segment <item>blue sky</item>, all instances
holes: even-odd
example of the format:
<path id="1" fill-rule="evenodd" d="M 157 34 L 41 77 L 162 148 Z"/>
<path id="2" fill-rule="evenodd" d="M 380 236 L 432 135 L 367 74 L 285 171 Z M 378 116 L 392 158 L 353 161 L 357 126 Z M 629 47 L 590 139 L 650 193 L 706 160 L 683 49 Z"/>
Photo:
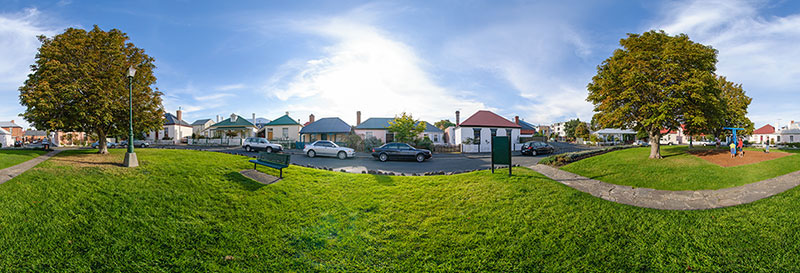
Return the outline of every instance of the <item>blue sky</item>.
<path id="1" fill-rule="evenodd" d="M 753 99 L 749 116 L 758 126 L 800 119 L 800 3 L 792 1 L 515 1 L 320 1 L 316 2 L 228 1 L 0 1 L 0 120 L 21 120 L 17 88 L 23 84 L 39 44 L 35 35 L 54 35 L 69 27 L 91 28 L 95 23 L 105 30 L 116 28 L 128 33 L 132 42 L 156 59 L 157 87 L 165 94 L 164 106 L 170 113 L 182 107 L 185 121 L 237 114 L 275 119 L 288 110 L 291 116 L 304 122 L 312 112 L 317 118 L 337 116 L 354 125 L 356 111 L 362 111 L 362 117 L 391 117 L 404 111 L 431 122 L 446 118 L 453 120 L 456 109 L 462 111 L 462 120 L 478 110 L 488 109 L 509 118 L 517 115 L 533 124 L 547 124 L 577 117 L 589 121 L 593 107 L 585 101 L 587 84 L 602 61 L 608 58 L 626 33 L 637 33 L 661 28 L 671 34 L 686 33 L 694 40 L 719 49 L 718 73 L 742 85 Z"/>

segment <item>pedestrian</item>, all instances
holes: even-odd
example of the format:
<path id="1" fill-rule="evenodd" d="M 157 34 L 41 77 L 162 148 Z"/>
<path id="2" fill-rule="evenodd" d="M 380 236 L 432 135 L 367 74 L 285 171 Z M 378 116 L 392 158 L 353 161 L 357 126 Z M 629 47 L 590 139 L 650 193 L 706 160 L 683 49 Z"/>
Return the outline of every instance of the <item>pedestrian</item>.
<path id="1" fill-rule="evenodd" d="M 742 158 L 744 154 L 743 145 L 743 139 L 741 138 L 738 139 L 738 144 L 737 146 L 740 158 L 741 156 Z"/>
<path id="2" fill-rule="evenodd" d="M 765 149 L 765 153 L 769 153 L 769 144 L 770 143 L 766 142 L 764 144 Z"/>
<path id="3" fill-rule="evenodd" d="M 731 153 L 731 158 L 734 158 L 736 154 L 736 146 L 732 140 L 729 145 Z"/>

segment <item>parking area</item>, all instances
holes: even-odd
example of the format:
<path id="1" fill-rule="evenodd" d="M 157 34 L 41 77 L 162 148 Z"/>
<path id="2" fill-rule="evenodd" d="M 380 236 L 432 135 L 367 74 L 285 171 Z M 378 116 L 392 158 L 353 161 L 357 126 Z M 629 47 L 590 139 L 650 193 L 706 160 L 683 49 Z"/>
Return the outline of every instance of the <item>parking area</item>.
<path id="1" fill-rule="evenodd" d="M 357 173 L 369 171 L 377 171 L 410 174 L 416 174 L 436 172 L 461 172 L 479 169 L 487 169 L 491 167 L 491 159 L 489 153 L 477 154 L 462 154 L 458 153 L 448 154 L 435 153 L 432 158 L 421 163 L 414 161 L 393 161 L 381 162 L 375 159 L 368 153 L 357 152 L 355 157 L 342 160 L 337 158 L 321 157 L 308 158 L 301 150 L 290 149 L 283 152 L 291 155 L 291 163 L 296 165 L 322 167 L 328 168 L 338 171 L 343 170 Z M 173 145 L 169 146 L 159 146 L 157 148 L 188 149 L 221 152 L 249 156 L 256 156 L 258 152 L 246 152 L 240 147 L 216 147 L 204 146 Z M 512 155 L 512 163 L 522 166 L 529 166 L 537 164 L 539 160 L 549 155 L 525 156 L 515 151 Z M 554 142 L 550 143 L 555 149 L 556 154 L 592 149 L 597 147 L 592 147 L 559 142 Z"/>

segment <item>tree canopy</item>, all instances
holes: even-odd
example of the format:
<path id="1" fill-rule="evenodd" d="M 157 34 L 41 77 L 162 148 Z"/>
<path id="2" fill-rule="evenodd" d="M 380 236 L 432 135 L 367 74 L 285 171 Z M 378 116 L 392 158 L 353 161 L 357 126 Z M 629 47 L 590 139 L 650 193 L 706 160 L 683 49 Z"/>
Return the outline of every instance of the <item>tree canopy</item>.
<path id="1" fill-rule="evenodd" d="M 449 127 L 455 126 L 457 124 L 455 124 L 448 119 L 443 119 L 445 120 L 441 120 L 434 123 L 435 124 L 433 125 L 442 130 L 444 130 Z"/>
<path id="2" fill-rule="evenodd" d="M 394 138 L 396 142 L 410 143 L 421 133 L 425 131 L 426 127 L 426 123 L 418 120 L 413 119 L 412 114 L 406 114 L 404 111 L 399 117 L 395 117 L 393 120 L 389 121 L 389 125 L 387 128 L 388 131 L 394 133 Z"/>
<path id="3" fill-rule="evenodd" d="M 565 135 L 567 139 L 574 139 L 579 136 L 576 136 L 576 129 L 582 122 L 578 119 L 568 120 L 564 125 L 564 129 Z"/>
<path id="4" fill-rule="evenodd" d="M 586 123 L 582 122 L 580 122 L 574 129 L 574 133 L 575 137 L 579 138 L 588 139 L 590 134 L 589 127 Z"/>
<path id="5" fill-rule="evenodd" d="M 650 158 L 661 158 L 659 143 L 662 129 L 676 130 L 683 124 L 692 131 L 700 131 L 711 126 L 715 115 L 722 105 L 719 85 L 715 74 L 717 58 L 717 51 L 711 47 L 691 41 L 686 34 L 671 36 L 662 31 L 650 31 L 642 34 L 628 34 L 628 37 L 620 40 L 621 48 L 617 50 L 597 68 L 597 73 L 587 87 L 590 92 L 586 100 L 594 104 L 593 122 L 603 127 L 628 128 L 648 133 L 651 145 Z"/>
<path id="6" fill-rule="evenodd" d="M 128 99 L 129 95 L 129 83 L 126 73 L 129 66 L 133 66 L 137 69 L 133 82 L 133 96 L 134 130 L 135 134 L 160 128 L 163 124 L 164 111 L 160 92 L 150 87 L 157 82 L 153 72 L 155 68 L 154 59 L 128 41 L 129 37 L 118 29 L 104 31 L 96 26 L 90 31 L 70 27 L 63 33 L 50 38 L 43 36 L 38 37 L 42 44 L 31 67 L 32 72 L 20 90 L 20 103 L 28 108 L 21 116 L 38 129 L 47 130 L 79 131 L 96 133 L 99 139 L 100 153 L 107 153 L 105 136 L 125 134 L 129 127 Z"/>

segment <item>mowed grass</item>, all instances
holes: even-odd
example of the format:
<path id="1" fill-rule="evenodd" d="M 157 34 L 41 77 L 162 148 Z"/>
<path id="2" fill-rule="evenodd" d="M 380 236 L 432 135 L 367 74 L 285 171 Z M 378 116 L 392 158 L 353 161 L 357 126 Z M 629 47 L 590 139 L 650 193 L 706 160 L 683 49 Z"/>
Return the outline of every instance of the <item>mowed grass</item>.
<path id="1" fill-rule="evenodd" d="M 46 151 L 40 150 L 18 150 L 4 149 L 0 149 L 0 170 L 26 161 L 47 153 Z"/>
<path id="2" fill-rule="evenodd" d="M 648 159 L 649 153 L 649 147 L 635 148 L 617 151 L 581 160 L 562 167 L 561 169 L 587 177 L 614 184 L 666 190 L 691 190 L 718 189 L 739 186 L 775 177 L 800 170 L 800 155 L 794 155 L 753 164 L 730 167 L 722 167 L 687 153 L 688 146 L 661 146 L 661 153 L 664 158 L 657 160 Z"/>
<path id="3" fill-rule="evenodd" d="M 516 168 L 514 177 L 486 171 L 448 176 L 420 177 L 397 177 L 336 173 L 293 166 L 284 171 L 285 180 L 265 186 L 242 177 L 237 171 L 252 167 L 245 157 L 216 153 L 181 150 L 137 149 L 141 167 L 129 170 L 109 164 L 122 162 L 123 150 L 112 150 L 109 157 L 90 155 L 91 151 L 66 151 L 0 186 L 0 268 L 22 271 L 120 271 L 127 272 L 182 271 L 284 272 L 289 271 L 371 272 L 444 271 L 545 272 L 573 271 L 670 272 L 698 271 L 747 272 L 759 271 L 800 272 L 800 190 L 796 189 L 751 204 L 707 211 L 663 211 L 633 207 L 601 200 L 548 179 L 528 169 Z"/>

